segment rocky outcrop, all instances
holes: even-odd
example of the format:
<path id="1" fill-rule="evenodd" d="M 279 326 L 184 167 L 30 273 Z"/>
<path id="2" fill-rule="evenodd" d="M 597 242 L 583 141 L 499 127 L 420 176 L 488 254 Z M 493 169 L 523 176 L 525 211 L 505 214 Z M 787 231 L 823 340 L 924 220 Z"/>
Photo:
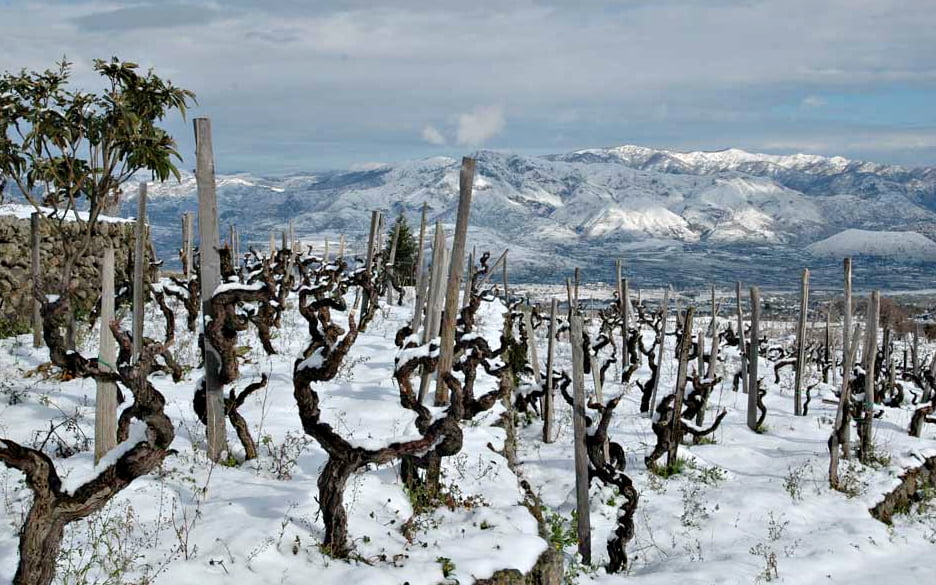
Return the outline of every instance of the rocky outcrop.
<path id="1" fill-rule="evenodd" d="M 32 290 L 30 236 L 30 219 L 15 215 L 4 215 L 0 207 L 0 332 L 10 333 L 26 331 L 32 311 Z M 104 249 L 109 245 L 115 249 L 115 278 L 118 283 L 128 280 L 132 270 L 133 222 L 100 222 L 97 227 L 88 254 L 77 262 L 70 283 L 75 295 L 75 309 L 78 314 L 89 311 L 97 301 L 100 291 L 100 263 Z M 58 280 L 66 252 L 78 243 L 81 227 L 75 222 L 63 222 L 61 234 L 43 221 L 41 229 L 40 262 L 43 277 L 54 283 Z"/>

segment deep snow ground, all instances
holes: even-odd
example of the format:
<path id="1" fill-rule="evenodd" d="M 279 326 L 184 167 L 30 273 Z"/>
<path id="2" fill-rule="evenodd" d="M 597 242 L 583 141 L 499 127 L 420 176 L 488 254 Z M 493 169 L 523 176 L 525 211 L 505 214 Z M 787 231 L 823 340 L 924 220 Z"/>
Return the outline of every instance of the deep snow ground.
<path id="1" fill-rule="evenodd" d="M 361 473 L 352 480 L 345 495 L 356 556 L 352 562 L 334 561 L 319 551 L 323 530 L 316 501 L 316 477 L 326 457 L 317 444 L 302 434 L 292 395 L 291 365 L 306 343 L 304 320 L 291 310 L 274 343 L 280 354 L 267 357 L 249 333 L 239 341 L 250 346 L 238 389 L 267 373 L 271 382 L 241 408 L 260 444 L 261 460 L 233 467 L 209 464 L 204 455 L 203 428 L 192 413 L 190 398 L 198 372 L 192 371 L 181 384 L 156 377 L 156 387 L 168 397 L 167 413 L 177 425 L 176 456 L 168 457 L 161 473 L 133 483 L 97 517 L 69 526 L 59 577 L 61 583 L 141 583 L 147 574 L 172 585 L 300 583 L 467 583 L 507 567 L 528 570 L 547 543 L 537 536 L 536 523 L 519 501 L 523 495 L 504 459 L 486 446 L 501 447 L 505 432 L 493 425 L 501 406 L 465 426 L 465 450 L 445 463 L 445 481 L 452 493 L 453 508 L 416 516 L 392 465 Z M 745 396 L 732 393 L 729 380 L 713 391 L 709 421 L 718 407 L 730 411 L 711 444 L 681 447 L 684 471 L 665 480 L 647 472 L 642 461 L 654 442 L 649 419 L 638 414 L 638 390 L 609 382 L 604 389 L 605 399 L 625 390 L 610 435 L 628 451 L 628 471 L 640 491 L 636 535 L 627 550 L 632 563 L 628 575 L 604 575 L 604 542 L 614 523 L 616 494 L 595 484 L 591 489 L 594 568 L 571 561 L 571 578 L 581 583 L 755 583 L 771 579 L 787 583 L 925 583 L 931 579 L 936 526 L 935 512 L 901 518 L 890 528 L 872 518 L 867 510 L 893 484 L 900 469 L 936 452 L 936 428 L 929 424 L 922 440 L 906 436 L 909 409 L 889 409 L 875 424 L 875 440 L 885 464 L 873 469 L 857 466 L 845 473 L 853 489 L 852 497 L 829 490 L 825 479 L 828 460 L 826 445 L 835 408 L 814 397 L 808 417 L 792 417 L 791 372 L 775 386 L 765 360 L 760 367 L 768 382 L 766 433 L 751 433 L 744 424 Z M 27 373 L 48 359 L 45 350 L 34 351 L 27 336 L 0 341 L 0 435 L 29 444 L 45 437 L 50 425 L 75 418 L 55 431 L 64 443 L 87 449 L 57 463 L 70 484 L 94 472 L 86 438 L 93 435 L 94 383 L 80 380 L 63 383 Z M 398 392 L 391 380 L 394 356 L 393 335 L 410 314 L 406 307 L 386 308 L 359 339 L 337 380 L 319 388 L 326 419 L 357 442 L 371 446 L 414 434 L 412 414 L 399 406 Z M 570 410 L 558 399 L 558 441 L 543 445 L 540 422 L 534 419 L 520 428 L 519 472 L 540 494 L 559 533 L 570 529 L 574 495 Z M 0 468 L 0 582 L 11 580 L 16 564 L 16 531 L 29 501 L 19 473 Z M 495 347 L 503 306 L 484 303 L 480 323 Z M 175 350 L 185 364 L 195 363 L 193 336 L 179 332 Z M 675 362 L 664 363 L 661 393 L 674 387 Z M 728 379 L 736 368 L 736 354 L 728 350 L 721 374 Z M 559 366 L 568 368 L 570 349 L 566 341 L 559 344 Z M 82 349 L 88 356 L 96 352 L 96 331 L 88 335 Z M 163 324 L 153 315 L 147 333 L 158 337 Z M 545 331 L 539 330 L 540 358 L 545 361 Z M 232 452 L 243 457 L 231 431 Z M 494 381 L 482 374 L 479 383 L 488 388 Z"/>

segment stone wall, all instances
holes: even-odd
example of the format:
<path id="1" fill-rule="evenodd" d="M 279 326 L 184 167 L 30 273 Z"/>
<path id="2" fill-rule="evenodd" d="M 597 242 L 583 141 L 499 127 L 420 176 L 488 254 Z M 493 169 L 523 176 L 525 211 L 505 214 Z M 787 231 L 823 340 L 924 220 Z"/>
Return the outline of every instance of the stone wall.
<path id="1" fill-rule="evenodd" d="M 32 292 L 30 234 L 30 220 L 14 214 L 4 215 L 0 207 L 0 331 L 22 331 L 28 326 L 32 313 Z M 113 245 L 115 252 L 115 279 L 117 283 L 128 281 L 132 272 L 133 234 L 134 222 L 100 222 L 97 227 L 90 247 L 85 257 L 79 260 L 73 272 L 71 284 L 77 300 L 75 310 L 79 313 L 90 310 L 97 301 L 100 291 L 100 264 L 106 245 Z M 40 262 L 43 276 L 53 285 L 58 281 L 66 250 L 79 243 L 81 227 L 76 222 L 63 223 L 64 237 L 52 228 L 48 221 L 42 221 L 41 226 Z"/>

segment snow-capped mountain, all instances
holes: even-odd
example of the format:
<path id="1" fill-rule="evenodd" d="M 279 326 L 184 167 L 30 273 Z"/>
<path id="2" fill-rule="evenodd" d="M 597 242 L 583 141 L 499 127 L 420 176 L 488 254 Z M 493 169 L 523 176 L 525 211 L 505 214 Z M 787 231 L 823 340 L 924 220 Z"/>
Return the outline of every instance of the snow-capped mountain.
<path id="1" fill-rule="evenodd" d="M 845 230 L 912 232 L 936 239 L 936 168 L 907 168 L 803 154 L 784 156 L 747 153 L 740 150 L 681 153 L 634 146 L 622 146 L 538 157 L 479 151 L 469 234 L 473 245 L 494 251 L 510 247 L 511 267 L 519 278 L 556 280 L 576 265 L 599 278 L 609 274 L 617 257 L 624 258 L 631 276 L 649 283 L 709 281 L 722 278 L 753 280 L 776 284 L 787 282 L 790 268 L 833 262 L 808 253 L 806 247 Z M 457 204 L 459 160 L 437 157 L 358 171 L 339 171 L 267 179 L 242 174 L 218 178 L 220 220 L 223 235 L 228 224 L 238 225 L 243 240 L 265 245 L 271 230 L 282 230 L 292 217 L 299 237 L 315 242 L 345 234 L 357 246 L 367 229 L 371 208 L 404 214 L 415 224 L 423 202 L 428 204 L 430 220 L 453 224 Z M 178 246 L 180 213 L 196 209 L 194 178 L 187 174 L 181 183 L 151 186 L 150 217 L 164 255 Z M 911 255 L 914 263 L 928 260 L 925 252 Z M 130 196 L 124 211 L 131 215 L 135 209 Z"/>

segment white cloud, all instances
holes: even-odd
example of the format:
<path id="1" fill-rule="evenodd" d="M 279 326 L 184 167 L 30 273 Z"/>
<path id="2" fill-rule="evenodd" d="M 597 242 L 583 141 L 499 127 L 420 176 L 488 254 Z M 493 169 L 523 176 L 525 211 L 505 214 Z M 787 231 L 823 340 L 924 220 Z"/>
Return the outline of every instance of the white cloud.
<path id="1" fill-rule="evenodd" d="M 446 139 L 438 129 L 431 125 L 426 125 L 423 129 L 421 133 L 422 138 L 427 142 L 434 145 L 446 145 Z"/>
<path id="2" fill-rule="evenodd" d="M 502 107 L 497 105 L 480 106 L 468 113 L 461 114 L 458 118 L 457 141 L 458 145 L 479 146 L 502 131 L 505 125 L 505 120 Z"/>

